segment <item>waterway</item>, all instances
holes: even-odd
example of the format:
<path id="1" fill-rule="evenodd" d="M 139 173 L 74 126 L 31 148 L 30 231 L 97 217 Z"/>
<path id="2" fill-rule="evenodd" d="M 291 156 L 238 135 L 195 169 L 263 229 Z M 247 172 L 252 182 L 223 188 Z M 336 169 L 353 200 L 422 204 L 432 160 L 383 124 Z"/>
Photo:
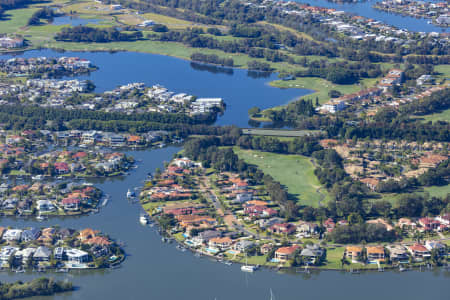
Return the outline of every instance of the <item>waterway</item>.
<path id="1" fill-rule="evenodd" d="M 137 169 L 132 171 L 130 176 L 93 182 L 111 197 L 107 207 L 101 208 L 99 214 L 81 217 L 50 219 L 44 222 L 9 218 L 0 218 L 0 226 L 20 227 L 56 225 L 81 229 L 87 227 L 101 230 L 124 243 L 128 256 L 120 269 L 88 272 L 77 271 L 66 274 L 56 273 L 50 275 L 56 278 L 71 280 L 80 290 L 53 297 L 38 297 L 34 299 L 173 299 L 204 300 L 249 299 L 270 299 L 270 288 L 277 300 L 322 299 L 407 299 L 411 300 L 434 299 L 447 299 L 450 292 L 449 272 L 439 269 L 423 272 L 413 271 L 401 273 L 391 272 L 351 275 L 347 273 L 328 271 L 309 274 L 278 274 L 274 271 L 264 269 L 253 274 L 242 273 L 238 265 L 227 266 L 205 258 L 198 258 L 190 253 L 176 250 L 175 245 L 162 243 L 159 235 L 154 229 L 140 225 L 138 220 L 141 210 L 138 204 L 129 203 L 125 196 L 127 190 L 141 185 L 147 174 L 171 159 L 180 148 L 170 147 L 163 149 L 140 151 L 131 151 L 127 153 L 142 161 Z M 163 56 L 137 53 L 82 53 L 74 52 L 60 53 L 49 50 L 27 52 L 22 56 L 78 56 L 89 59 L 101 69 L 87 76 L 83 76 L 79 79 L 90 79 L 95 83 L 99 92 L 112 89 L 118 85 L 137 81 L 149 84 L 161 84 L 175 92 L 186 92 L 202 97 L 223 97 L 227 105 L 226 113 L 216 121 L 218 125 L 233 124 L 247 127 L 247 110 L 254 105 L 263 108 L 286 103 L 297 97 L 311 92 L 307 90 L 278 89 L 266 85 L 271 80 L 277 79 L 275 75 L 264 77 L 249 76 L 247 71 L 235 69 L 206 68 L 178 59 Z M 0 281 L 28 280 L 41 274 L 21 274 L 0 272 Z"/>
<path id="2" fill-rule="evenodd" d="M 293 0 L 300 3 L 309 4 L 313 6 L 317 6 L 331 8 L 344 11 L 365 17 L 374 19 L 399 28 L 419 32 L 445 32 L 446 29 L 432 24 L 428 24 L 429 20 L 399 15 L 400 14 L 389 13 L 374 9 L 372 6 L 377 2 L 382 0 L 371 0 L 348 3 L 349 2 L 341 3 L 332 2 L 325 0 Z M 437 2 L 430 0 L 425 0 L 425 2 Z"/>
<path id="3" fill-rule="evenodd" d="M 160 237 L 154 228 L 141 226 L 138 220 L 141 211 L 139 205 L 128 202 L 125 196 L 127 189 L 141 185 L 147 174 L 171 159 L 180 148 L 168 147 L 169 148 L 146 151 L 133 151 L 127 152 L 141 162 L 138 169 L 132 171 L 128 177 L 96 182 L 96 185 L 111 196 L 110 202 L 95 215 L 75 218 L 50 219 L 44 222 L 37 222 L 30 220 L 0 219 L 0 226 L 10 226 L 22 228 L 26 226 L 43 226 L 56 224 L 77 229 L 89 227 L 108 233 L 114 238 L 126 244 L 125 248 L 128 256 L 120 269 L 101 271 L 77 271 L 66 274 L 54 273 L 49 275 L 62 280 L 67 279 L 80 288 L 76 291 L 53 297 L 40 297 L 36 299 L 161 299 L 223 300 L 230 299 L 269 299 L 269 289 L 272 289 L 277 300 L 321 299 L 395 299 L 446 299 L 450 291 L 449 279 L 450 273 L 439 270 L 423 272 L 413 271 L 401 273 L 389 272 L 354 275 L 331 271 L 307 274 L 278 274 L 274 271 L 265 269 L 251 274 L 241 272 L 238 265 L 227 266 L 205 258 L 198 258 L 188 252 L 179 252 L 173 244 L 162 243 Z M 28 280 L 43 274 L 21 274 L 0 272 L 0 281 Z"/>
<path id="4" fill-rule="evenodd" d="M 80 79 L 90 79 L 96 86 L 96 92 L 102 92 L 113 89 L 120 85 L 136 82 L 143 82 L 148 85 L 160 84 L 176 93 L 186 93 L 201 97 L 222 97 L 226 105 L 226 111 L 224 115 L 219 117 L 216 123 L 218 125 L 234 125 L 242 127 L 248 127 L 248 110 L 255 105 L 262 109 L 285 104 L 299 97 L 313 92 L 312 90 L 302 89 L 282 89 L 269 86 L 270 81 L 278 79 L 276 73 L 264 76 L 240 69 L 227 69 L 195 64 L 185 60 L 166 56 L 132 52 L 119 52 L 115 53 L 103 52 L 57 52 L 53 50 L 34 50 L 24 53 L 22 57 L 48 56 L 46 57 L 76 56 L 90 60 L 94 64 L 100 68 L 89 75 L 74 77 Z M 8 58 L 12 56 L 3 55 L 0 59 Z"/>

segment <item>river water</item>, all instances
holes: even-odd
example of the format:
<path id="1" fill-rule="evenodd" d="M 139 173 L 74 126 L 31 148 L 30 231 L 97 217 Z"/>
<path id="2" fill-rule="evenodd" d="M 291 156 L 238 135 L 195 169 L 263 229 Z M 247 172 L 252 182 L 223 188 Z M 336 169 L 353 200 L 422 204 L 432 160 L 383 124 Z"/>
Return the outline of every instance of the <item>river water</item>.
<path id="1" fill-rule="evenodd" d="M 129 255 L 120 269 L 101 271 L 71 272 L 67 274 L 56 273 L 50 275 L 59 279 L 68 279 L 81 288 L 74 292 L 56 296 L 51 299 L 190 299 L 194 300 L 233 299 L 269 299 L 269 289 L 272 289 L 276 299 L 282 300 L 319 299 L 404 299 L 448 299 L 450 274 L 440 270 L 422 272 L 414 271 L 401 273 L 389 272 L 354 275 L 332 271 L 308 274 L 279 274 L 270 270 L 263 270 L 250 274 L 241 272 L 238 265 L 227 266 L 204 258 L 198 258 L 190 253 L 176 250 L 175 245 L 162 243 L 158 234 L 154 228 L 141 226 L 138 220 L 140 213 L 139 205 L 129 203 L 125 198 L 126 189 L 141 185 L 147 173 L 163 166 L 163 161 L 168 161 L 181 148 L 169 147 L 167 148 L 148 151 L 133 151 L 127 152 L 141 162 L 138 169 L 132 171 L 129 177 L 108 180 L 103 183 L 97 182 L 98 186 L 111 196 L 111 200 L 97 215 L 75 218 L 51 219 L 41 223 L 23 220 L 5 219 L 0 220 L 0 226 L 43 226 L 55 224 L 80 229 L 87 227 L 99 229 L 126 244 L 125 249 Z M 0 280 L 12 281 L 17 280 L 27 280 L 41 275 L 35 274 L 19 274 L 2 272 L 0 276 Z M 48 299 L 51 297 L 39 297 L 38 299 Z"/>
<path id="2" fill-rule="evenodd" d="M 390 272 L 355 275 L 330 271 L 308 274 L 281 274 L 265 269 L 252 274 L 242 273 L 238 265 L 227 266 L 204 258 L 198 258 L 190 253 L 176 250 L 175 245 L 162 243 L 155 229 L 140 225 L 138 220 L 141 210 L 138 204 L 129 203 L 125 196 L 127 190 L 141 185 L 147 174 L 171 159 L 181 148 L 169 147 L 164 149 L 126 152 L 140 161 L 139 168 L 131 172 L 130 176 L 93 182 L 112 198 L 107 206 L 101 209 L 99 214 L 81 217 L 52 219 L 39 223 L 33 220 L 5 218 L 0 219 L 0 226 L 11 226 L 15 227 L 56 225 L 80 229 L 87 227 L 98 229 L 125 243 L 128 256 L 120 269 L 88 272 L 77 271 L 66 274 L 51 274 L 54 278 L 70 280 L 79 287 L 77 291 L 51 297 L 39 297 L 35 299 L 179 299 L 197 300 L 256 299 L 270 299 L 270 288 L 277 300 L 324 299 L 407 299 L 411 300 L 434 299 L 447 299 L 450 292 L 449 273 L 442 270 L 422 272 L 414 271 L 402 273 Z M 23 56 L 78 56 L 88 59 L 101 68 L 89 76 L 79 77 L 92 80 L 97 86 L 97 91 L 110 90 L 121 84 L 137 81 L 149 84 L 161 84 L 175 92 L 186 92 L 202 97 L 223 97 L 228 106 L 225 113 L 216 123 L 220 125 L 231 124 L 247 126 L 247 110 L 254 105 L 263 108 L 286 103 L 299 96 L 309 93 L 309 90 L 282 90 L 268 86 L 267 82 L 276 78 L 274 74 L 266 78 L 253 78 L 244 70 L 228 70 L 191 65 L 189 62 L 164 56 L 134 53 L 59 53 L 48 50 L 27 52 Z M 28 280 L 42 275 L 30 273 L 20 274 L 1 272 L 0 281 Z"/>

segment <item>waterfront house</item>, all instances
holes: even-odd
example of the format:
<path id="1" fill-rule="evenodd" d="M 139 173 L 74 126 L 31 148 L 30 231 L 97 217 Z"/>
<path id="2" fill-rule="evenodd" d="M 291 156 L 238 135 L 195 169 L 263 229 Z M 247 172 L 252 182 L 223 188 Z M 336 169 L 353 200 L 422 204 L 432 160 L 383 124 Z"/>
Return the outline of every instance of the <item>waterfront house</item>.
<path id="1" fill-rule="evenodd" d="M 64 248 L 62 247 L 56 247 L 54 250 L 54 258 L 57 260 L 63 260 L 64 258 Z"/>
<path id="2" fill-rule="evenodd" d="M 425 246 L 430 252 L 436 249 L 440 256 L 446 255 L 447 253 L 447 247 L 443 244 L 437 241 L 429 240 L 428 239 L 425 243 Z"/>
<path id="3" fill-rule="evenodd" d="M 9 246 L 4 246 L 0 251 L 0 260 L 2 264 L 7 263 L 11 255 L 13 255 L 16 251 L 20 250 L 18 248 Z"/>
<path id="4" fill-rule="evenodd" d="M 52 253 L 50 249 L 44 246 L 41 246 L 37 248 L 33 255 L 33 259 L 36 261 L 49 261 L 51 254 Z"/>
<path id="5" fill-rule="evenodd" d="M 391 261 L 408 261 L 409 258 L 407 249 L 403 246 L 399 245 L 390 245 L 386 247 L 389 252 L 389 256 Z"/>
<path id="6" fill-rule="evenodd" d="M 103 246 L 107 246 L 111 245 L 111 242 L 106 237 L 100 236 L 95 236 L 83 241 L 83 244 L 94 245 Z"/>
<path id="7" fill-rule="evenodd" d="M 86 229 L 80 231 L 79 235 L 79 239 L 82 241 L 95 237 L 97 234 L 99 232 L 90 228 L 86 228 Z"/>
<path id="8" fill-rule="evenodd" d="M 238 241 L 231 246 L 232 250 L 240 252 L 244 252 L 249 249 L 256 245 L 252 242 L 247 240 L 240 240 Z"/>
<path id="9" fill-rule="evenodd" d="M 80 203 L 80 199 L 76 198 L 64 198 L 61 202 L 65 210 L 73 211 L 77 211 L 79 208 Z"/>
<path id="10" fill-rule="evenodd" d="M 14 257 L 15 255 L 16 259 L 22 262 L 22 265 L 26 265 L 29 259 L 33 260 L 33 254 L 35 253 L 36 249 L 37 248 L 29 247 L 15 252 Z"/>
<path id="11" fill-rule="evenodd" d="M 233 241 L 231 238 L 227 237 L 217 237 L 209 240 L 208 245 L 210 248 L 214 249 L 223 250 L 228 249 L 231 245 Z"/>
<path id="12" fill-rule="evenodd" d="M 38 200 L 37 202 L 36 200 L 37 209 L 41 212 L 49 212 L 55 210 L 55 208 L 52 202 L 48 200 Z"/>
<path id="13" fill-rule="evenodd" d="M 420 261 L 431 256 L 431 254 L 429 250 L 423 245 L 419 244 L 413 244 L 415 245 L 407 246 L 408 250 L 414 259 Z"/>
<path id="14" fill-rule="evenodd" d="M 66 255 L 69 262 L 72 263 L 84 263 L 89 261 L 89 254 L 86 252 L 82 250 L 72 248 L 70 249 L 66 249 L 65 251 L 65 255 Z"/>
<path id="15" fill-rule="evenodd" d="M 22 237 L 21 237 L 23 241 L 27 242 L 37 240 L 40 235 L 41 231 L 37 228 L 32 227 L 29 229 L 27 229 L 22 232 Z"/>
<path id="16" fill-rule="evenodd" d="M 292 258 L 295 253 L 301 247 L 298 245 L 291 245 L 293 246 L 283 247 L 282 247 L 276 250 L 275 253 L 274 257 L 277 261 L 281 262 L 285 262 Z"/>
<path id="17" fill-rule="evenodd" d="M 301 252 L 300 255 L 304 257 L 309 262 L 315 264 L 318 259 L 324 255 L 324 251 L 319 245 L 315 244 L 311 245 L 307 245 Z"/>
<path id="18" fill-rule="evenodd" d="M 3 239 L 9 242 L 14 241 L 19 241 L 21 240 L 22 230 L 18 229 L 8 229 L 3 235 Z"/>
<path id="19" fill-rule="evenodd" d="M 37 240 L 47 245 L 52 245 L 53 243 L 54 236 L 55 232 L 55 229 L 51 227 L 49 227 L 43 229 L 39 238 Z"/>
<path id="20" fill-rule="evenodd" d="M 383 246 L 368 246 L 367 248 L 366 246 L 367 256 L 367 260 L 369 263 L 380 262 L 385 260 L 385 251 Z"/>
<path id="21" fill-rule="evenodd" d="M 198 246 L 204 244 L 208 244 L 209 240 L 213 238 L 221 237 L 222 233 L 218 231 L 214 230 L 206 230 L 201 232 L 196 236 L 192 237 L 191 241 L 192 241 L 195 246 Z"/>
<path id="22" fill-rule="evenodd" d="M 362 256 L 363 248 L 358 246 L 347 246 L 345 252 L 345 257 L 351 260 L 353 264 L 354 263 L 357 263 L 361 257 Z"/>

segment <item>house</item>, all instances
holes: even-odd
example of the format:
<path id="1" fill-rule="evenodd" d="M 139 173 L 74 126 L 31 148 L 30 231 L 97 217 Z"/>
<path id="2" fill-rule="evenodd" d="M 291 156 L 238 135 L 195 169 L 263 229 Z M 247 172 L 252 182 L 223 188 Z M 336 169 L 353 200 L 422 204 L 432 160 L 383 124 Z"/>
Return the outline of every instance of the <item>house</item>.
<path id="1" fill-rule="evenodd" d="M 112 244 L 111 243 L 108 238 L 101 236 L 95 236 L 83 241 L 83 244 L 94 245 L 104 246 L 108 246 Z"/>
<path id="2" fill-rule="evenodd" d="M 53 244 L 53 240 L 55 232 L 55 229 L 51 227 L 49 227 L 43 229 L 39 238 L 37 240 L 45 244 L 49 245 Z"/>
<path id="3" fill-rule="evenodd" d="M 52 253 L 50 249 L 44 246 L 41 246 L 37 248 L 33 255 L 33 259 L 36 261 L 49 261 L 50 257 Z"/>
<path id="4" fill-rule="evenodd" d="M 407 248 L 410 253 L 415 260 L 423 260 L 423 259 L 431 256 L 431 254 L 429 250 L 423 245 L 419 244 L 416 244 L 412 245 L 407 247 Z"/>
<path id="5" fill-rule="evenodd" d="M 63 206 L 65 210 L 76 211 L 79 209 L 80 201 L 80 199 L 76 198 L 64 198 L 61 203 Z"/>
<path id="6" fill-rule="evenodd" d="M 397 223 L 397 225 L 399 228 L 408 230 L 415 229 L 417 225 L 417 224 L 410 219 L 408 218 L 400 218 Z"/>
<path id="7" fill-rule="evenodd" d="M 427 217 L 423 217 L 425 218 L 420 218 L 418 222 L 423 228 L 426 231 L 431 231 L 436 230 L 440 227 L 440 223 L 438 220 Z"/>
<path id="8" fill-rule="evenodd" d="M 79 239 L 82 241 L 89 239 L 93 237 L 95 237 L 98 232 L 90 228 L 86 228 L 86 229 L 80 231 L 79 235 Z"/>
<path id="9" fill-rule="evenodd" d="M 403 246 L 399 245 L 390 245 L 386 247 L 389 252 L 390 260 L 393 261 L 408 261 L 409 258 L 407 249 Z"/>
<path id="10" fill-rule="evenodd" d="M 11 255 L 13 255 L 16 251 L 20 250 L 18 248 L 9 246 L 3 246 L 0 252 L 0 261 L 3 263 L 7 263 Z"/>
<path id="11" fill-rule="evenodd" d="M 15 252 L 14 256 L 17 257 L 15 258 L 21 261 L 23 265 L 26 265 L 29 259 L 33 259 L 33 254 L 35 253 L 36 249 L 36 248 L 29 247 Z"/>
<path id="12" fill-rule="evenodd" d="M 232 243 L 232 239 L 228 237 L 217 237 L 209 240 L 208 245 L 209 247 L 213 249 L 224 250 L 230 247 Z"/>
<path id="13" fill-rule="evenodd" d="M 70 249 L 65 250 L 65 255 L 66 255 L 69 262 L 72 263 L 84 263 L 89 261 L 89 254 L 83 250 L 75 249 L 72 248 Z"/>
<path id="14" fill-rule="evenodd" d="M 441 223 L 441 224 L 446 226 L 450 226 L 450 214 L 446 213 L 448 214 L 446 214 L 439 216 L 435 217 L 435 219 Z"/>
<path id="15" fill-rule="evenodd" d="M 282 223 L 284 220 L 282 218 L 276 217 L 272 217 L 274 218 L 266 219 L 260 219 L 255 221 L 255 223 L 261 228 L 265 228 L 273 226 L 271 225 Z"/>
<path id="16" fill-rule="evenodd" d="M 326 219 L 328 220 L 325 220 L 324 224 L 323 224 L 325 227 L 327 231 L 328 232 L 329 232 L 333 231 L 336 226 L 335 222 L 330 218 Z"/>
<path id="17" fill-rule="evenodd" d="M 18 229 L 8 229 L 3 235 L 3 239 L 9 242 L 14 241 L 20 241 L 21 239 L 22 230 Z"/>
<path id="18" fill-rule="evenodd" d="M 298 225 L 297 224 L 297 229 L 296 229 L 298 234 L 296 235 L 299 237 L 310 237 L 313 235 L 317 234 L 319 230 L 319 228 L 317 224 L 308 222 L 303 222 Z"/>
<path id="19" fill-rule="evenodd" d="M 56 247 L 54 250 L 54 258 L 57 260 L 63 260 L 64 258 L 64 248 L 62 247 Z"/>
<path id="20" fill-rule="evenodd" d="M 367 255 L 367 259 L 369 263 L 383 261 L 385 260 L 385 254 L 384 247 L 382 246 L 368 246 L 367 248 L 366 246 Z"/>
<path id="21" fill-rule="evenodd" d="M 54 163 L 55 172 L 60 175 L 69 173 L 70 170 L 68 164 L 64 162 L 58 162 Z"/>
<path id="22" fill-rule="evenodd" d="M 291 245 L 293 246 L 283 247 L 282 247 L 276 250 L 275 253 L 274 257 L 277 261 L 281 262 L 285 262 L 292 258 L 295 253 L 301 247 L 298 245 Z"/>
<path id="23" fill-rule="evenodd" d="M 41 231 L 39 229 L 32 227 L 29 229 L 27 229 L 22 232 L 22 241 L 23 241 L 27 242 L 37 240 L 40 235 Z"/>
<path id="24" fill-rule="evenodd" d="M 362 256 L 363 248 L 358 246 L 347 246 L 345 252 L 345 257 L 349 259 L 354 263 L 357 263 L 361 257 Z"/>
<path id="25" fill-rule="evenodd" d="M 390 231 L 394 229 L 395 228 L 391 225 L 385 220 L 381 218 L 377 218 L 379 219 L 371 220 L 366 221 L 367 224 L 375 224 L 383 226 L 387 231 Z"/>
<path id="26" fill-rule="evenodd" d="M 260 248 L 260 252 L 264 255 L 269 253 L 274 248 L 273 244 L 269 243 L 265 244 L 263 244 Z"/>
<path id="27" fill-rule="evenodd" d="M 429 240 L 428 239 L 425 243 L 425 247 L 430 251 L 430 254 L 435 248 L 441 257 L 447 254 L 447 249 L 445 245 L 437 241 Z"/>
<path id="28" fill-rule="evenodd" d="M 279 224 L 275 224 L 270 227 L 270 231 L 273 233 L 278 234 L 286 234 L 288 235 L 294 233 L 296 230 L 296 226 L 292 225 L 294 224 L 286 223 L 283 223 Z"/>
<path id="29" fill-rule="evenodd" d="M 42 212 L 47 212 L 55 210 L 55 208 L 52 202 L 48 200 L 39 200 L 35 203 L 37 204 L 37 209 Z"/>
<path id="30" fill-rule="evenodd" d="M 376 189 L 379 183 L 379 180 L 374 178 L 363 178 L 359 180 L 366 185 L 369 189 L 374 190 Z"/>
<path id="31" fill-rule="evenodd" d="M 207 244 L 208 243 L 210 239 L 215 238 L 221 237 L 222 233 L 218 231 L 212 230 L 207 230 L 202 232 L 201 232 L 196 236 L 194 236 L 191 240 L 194 244 L 198 246 L 204 244 L 204 243 Z"/>
<path id="32" fill-rule="evenodd" d="M 312 244 L 314 245 L 308 245 L 301 251 L 300 255 L 306 258 L 308 262 L 313 263 L 314 263 L 320 258 L 324 255 L 324 250 L 320 248 L 320 246 L 316 244 Z"/>
<path id="33" fill-rule="evenodd" d="M 0 38 L 0 48 L 16 48 L 23 47 L 24 45 L 24 40 L 21 38 L 20 38 L 1 37 Z"/>
<path id="34" fill-rule="evenodd" d="M 247 240 L 240 240 L 233 244 L 232 246 L 232 250 L 240 252 L 244 252 L 249 249 L 256 245 L 252 242 Z"/>

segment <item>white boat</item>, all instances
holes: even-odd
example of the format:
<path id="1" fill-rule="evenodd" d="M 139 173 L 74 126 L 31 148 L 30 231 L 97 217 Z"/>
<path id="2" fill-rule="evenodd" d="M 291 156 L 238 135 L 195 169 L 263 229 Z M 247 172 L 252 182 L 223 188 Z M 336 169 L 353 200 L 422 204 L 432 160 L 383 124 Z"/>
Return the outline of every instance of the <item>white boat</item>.
<path id="1" fill-rule="evenodd" d="M 135 193 L 129 189 L 128 188 L 127 195 L 126 193 L 127 198 L 131 198 L 135 197 Z"/>
<path id="2" fill-rule="evenodd" d="M 147 225 L 149 222 L 148 216 L 144 214 L 142 214 L 139 219 L 139 220 L 142 225 Z"/>
<path id="3" fill-rule="evenodd" d="M 35 218 L 39 221 L 43 221 L 47 219 L 47 217 L 46 216 L 42 216 L 40 212 L 39 215 Z"/>
<path id="4" fill-rule="evenodd" d="M 241 271 L 246 272 L 254 272 L 256 270 L 256 266 L 248 265 L 245 265 L 241 266 Z"/>
<path id="5" fill-rule="evenodd" d="M 247 254 L 248 253 L 245 253 L 246 263 L 246 264 L 241 266 L 241 271 L 246 272 L 252 272 L 256 271 L 257 267 L 252 265 L 248 265 Z"/>
<path id="6" fill-rule="evenodd" d="M 31 180 L 35 180 L 38 181 L 43 180 L 44 176 L 43 178 L 43 175 L 39 174 L 40 175 L 36 175 L 31 177 L 33 179 Z"/>

